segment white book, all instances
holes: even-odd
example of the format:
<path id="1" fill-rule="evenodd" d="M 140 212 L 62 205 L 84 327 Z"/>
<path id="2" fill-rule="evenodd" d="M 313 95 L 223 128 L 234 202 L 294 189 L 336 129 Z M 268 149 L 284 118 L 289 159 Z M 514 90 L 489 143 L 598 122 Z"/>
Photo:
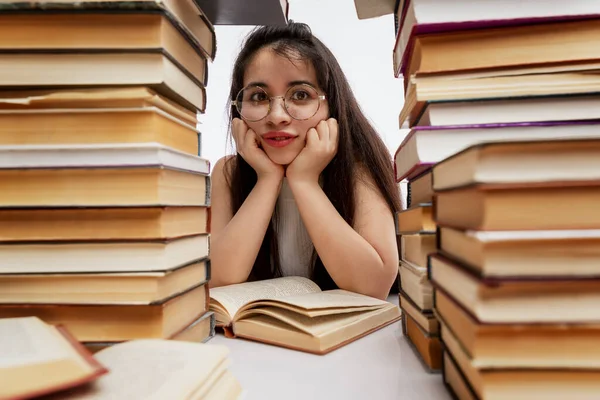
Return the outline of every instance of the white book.
<path id="1" fill-rule="evenodd" d="M 137 241 L 99 241 L 95 242 L 31 243 L 12 243 L 0 244 L 0 274 L 62 273 L 137 272 L 168 271 L 207 257 L 209 253 L 209 235 L 204 234 L 169 240 Z"/>
<path id="2" fill-rule="evenodd" d="M 471 146 L 483 143 L 496 142 L 539 141 L 574 139 L 600 139 L 600 124 L 594 120 L 589 122 L 553 123 L 494 124 L 446 127 L 416 127 L 411 130 L 399 147 L 395 155 L 395 168 L 397 180 L 407 179 L 411 180 L 437 163 Z"/>
<path id="3" fill-rule="evenodd" d="M 181 170 L 198 174 L 208 175 L 210 171 L 210 162 L 206 159 L 175 150 L 157 143 L 134 143 L 130 144 L 111 144 L 71 145 L 67 144 L 55 145 L 16 145 L 0 146 L 0 169 L 87 168 L 160 167 Z"/>
<path id="4" fill-rule="evenodd" d="M 552 20 L 563 20 L 600 14 L 600 0 L 579 0 L 569 3 L 568 8 L 564 0 L 417 0 L 400 0 L 397 10 L 399 29 L 394 51 L 394 70 L 397 76 L 413 37 L 418 34 L 453 31 L 460 29 L 485 28 L 521 24 L 530 24 L 535 21 Z"/>

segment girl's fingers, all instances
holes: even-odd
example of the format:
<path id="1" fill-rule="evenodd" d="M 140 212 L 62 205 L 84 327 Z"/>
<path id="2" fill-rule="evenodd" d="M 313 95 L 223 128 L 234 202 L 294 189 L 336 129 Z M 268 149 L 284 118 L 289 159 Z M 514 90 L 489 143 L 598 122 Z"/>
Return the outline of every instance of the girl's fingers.
<path id="1" fill-rule="evenodd" d="M 327 120 L 327 122 L 329 135 L 329 139 L 335 146 L 337 149 L 338 139 L 338 123 L 336 119 L 332 118 L 331 118 Z"/>
<path id="2" fill-rule="evenodd" d="M 308 130 L 306 137 L 306 147 L 311 147 L 317 145 L 320 140 L 320 137 L 318 132 L 316 128 L 312 128 Z"/>
<path id="3" fill-rule="evenodd" d="M 245 134 L 248 128 L 246 124 L 241 120 L 236 117 L 233 121 L 232 129 L 234 138 L 238 151 L 244 147 L 245 138 Z"/>
<path id="4" fill-rule="evenodd" d="M 321 141 L 325 142 L 329 140 L 329 128 L 326 121 L 322 120 L 324 121 L 321 121 L 317 124 L 316 129 L 318 136 L 320 140 Z"/>
<path id="5" fill-rule="evenodd" d="M 244 139 L 248 146 L 250 146 L 258 148 L 260 144 L 259 141 L 258 137 L 255 132 L 251 129 L 248 129 L 245 134 L 245 139 Z"/>

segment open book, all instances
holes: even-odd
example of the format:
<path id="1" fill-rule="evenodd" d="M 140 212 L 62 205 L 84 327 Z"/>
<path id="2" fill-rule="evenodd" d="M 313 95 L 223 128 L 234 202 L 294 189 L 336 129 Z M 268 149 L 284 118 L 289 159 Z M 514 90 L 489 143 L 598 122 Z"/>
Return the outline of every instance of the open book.
<path id="1" fill-rule="evenodd" d="M 93 380 L 108 371 L 94 359 L 91 354 L 62 327 L 49 325 L 36 317 L 14 318 L 0 319 L 0 330 L 2 337 L 0 341 L 0 399 L 23 399 L 39 396 L 74 387 Z"/>
<path id="2" fill-rule="evenodd" d="M 210 309 L 216 313 L 217 326 L 224 327 L 227 337 L 239 337 L 317 354 L 325 354 L 400 319 L 401 315 L 399 308 L 394 304 L 370 297 L 342 290 L 321 291 L 317 285 L 308 279 L 300 277 L 286 277 L 262 281 L 245 283 L 210 289 Z"/>
<path id="3" fill-rule="evenodd" d="M 229 363 L 228 350 L 225 346 L 155 339 L 144 339 L 121 343 L 100 351 L 94 356 L 111 371 L 92 384 L 76 388 L 68 392 L 63 392 L 54 396 L 49 400 L 111 400 L 115 399 L 176 400 L 237 400 L 242 395 L 242 389 L 238 381 L 227 368 Z"/>

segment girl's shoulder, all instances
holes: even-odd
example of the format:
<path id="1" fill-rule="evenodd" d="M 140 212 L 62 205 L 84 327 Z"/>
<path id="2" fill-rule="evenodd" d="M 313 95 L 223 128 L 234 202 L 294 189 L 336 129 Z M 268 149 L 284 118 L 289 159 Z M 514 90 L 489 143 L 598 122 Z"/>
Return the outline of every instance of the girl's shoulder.
<path id="1" fill-rule="evenodd" d="M 215 179 L 225 178 L 227 181 L 231 177 L 233 169 L 235 165 L 236 158 L 235 155 L 226 155 L 218 160 L 214 166 L 212 170 L 212 178 Z"/>

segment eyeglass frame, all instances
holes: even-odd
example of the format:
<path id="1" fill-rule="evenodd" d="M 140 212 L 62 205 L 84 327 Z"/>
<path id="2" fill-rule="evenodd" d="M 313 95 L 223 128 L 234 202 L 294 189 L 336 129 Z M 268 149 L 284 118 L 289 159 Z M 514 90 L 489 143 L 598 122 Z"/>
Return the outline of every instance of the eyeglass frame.
<path id="1" fill-rule="evenodd" d="M 240 90 L 236 96 L 236 99 L 232 100 L 232 104 L 235 106 L 238 113 L 242 118 L 251 122 L 257 122 L 262 120 L 266 118 L 270 113 L 272 109 L 272 100 L 277 99 L 283 99 L 283 107 L 286 113 L 293 119 L 299 121 L 304 121 L 309 119 L 315 116 L 318 112 L 320 108 L 322 100 L 326 100 L 326 95 L 318 93 L 320 92 L 313 86 L 307 83 L 300 83 L 290 87 L 282 97 L 282 95 L 269 97 L 269 93 L 265 89 L 260 86 L 256 85 L 248 85 L 244 87 Z M 298 86 L 306 86 L 312 88 L 318 94 L 317 99 L 319 100 L 317 108 L 314 113 L 314 114 L 309 117 L 303 119 L 299 119 L 292 116 L 289 112 L 287 108 L 287 104 L 285 98 L 289 91 Z M 268 108 L 265 116 L 259 119 L 255 120 L 251 120 L 244 118 L 240 110 L 239 102 L 237 99 L 241 93 L 249 87 L 257 87 L 264 91 L 267 95 L 269 100 Z"/>

